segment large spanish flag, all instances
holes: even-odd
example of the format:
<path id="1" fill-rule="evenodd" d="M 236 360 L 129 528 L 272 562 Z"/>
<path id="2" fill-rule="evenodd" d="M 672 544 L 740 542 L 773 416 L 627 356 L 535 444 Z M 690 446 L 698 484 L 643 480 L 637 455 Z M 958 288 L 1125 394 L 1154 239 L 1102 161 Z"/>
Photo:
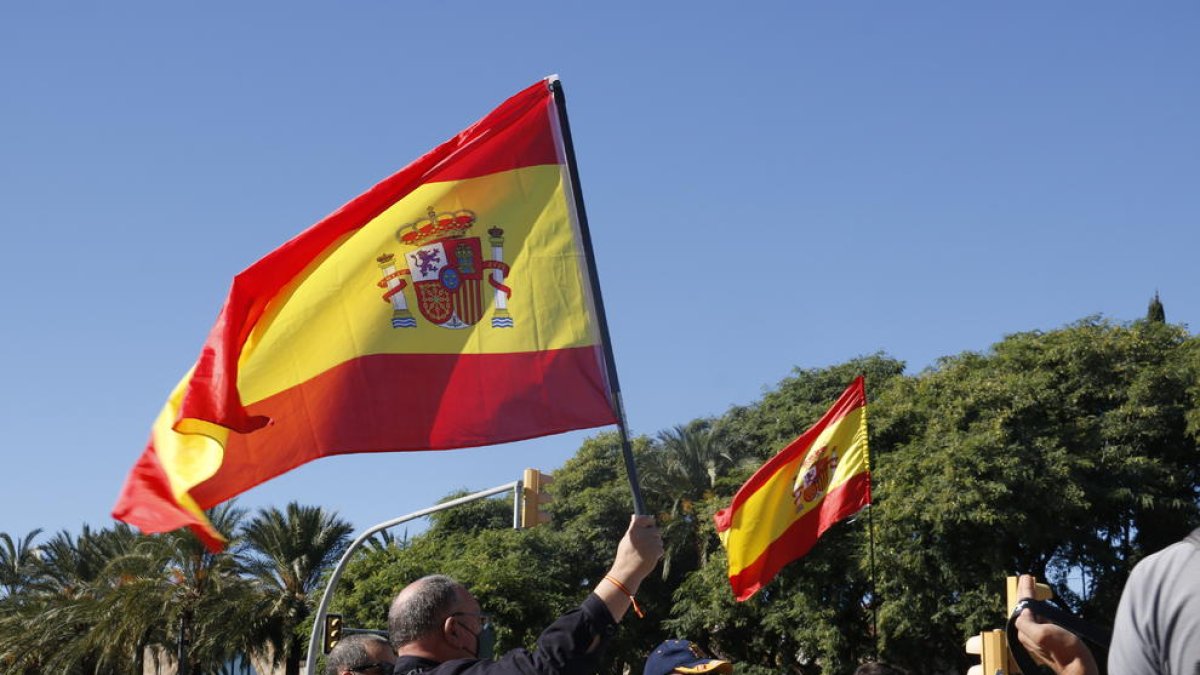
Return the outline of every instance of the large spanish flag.
<path id="1" fill-rule="evenodd" d="M 202 511 L 315 458 L 346 453 L 444 449 L 499 443 L 616 423 L 585 250 L 586 233 L 580 230 L 559 114 L 549 78 L 522 91 L 475 124 L 353 200 L 239 274 L 195 365 L 177 386 L 153 426 L 149 444 L 129 475 L 112 515 L 149 533 L 191 526 L 213 550 L 224 544 Z"/>
<path id="2" fill-rule="evenodd" d="M 855 513 L 871 502 L 864 382 L 860 375 L 820 420 L 759 469 L 737 492 L 730 507 L 715 514 L 716 528 L 728 554 L 730 583 L 737 600 L 744 601 L 772 580 L 784 566 L 808 553 L 822 534 L 838 521 Z"/>

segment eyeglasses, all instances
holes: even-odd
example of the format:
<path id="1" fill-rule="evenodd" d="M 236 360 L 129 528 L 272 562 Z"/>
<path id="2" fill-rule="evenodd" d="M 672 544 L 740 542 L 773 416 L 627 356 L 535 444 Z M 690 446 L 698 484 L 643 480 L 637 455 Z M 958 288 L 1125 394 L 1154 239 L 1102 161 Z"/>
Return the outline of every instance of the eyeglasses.
<path id="1" fill-rule="evenodd" d="M 473 616 L 477 617 L 481 625 L 486 625 L 491 623 L 491 615 L 480 612 L 472 612 L 460 611 L 458 612 L 454 612 L 449 615 L 450 617 L 463 616 Z"/>
<path id="2" fill-rule="evenodd" d="M 348 669 L 353 672 L 359 672 L 368 671 L 374 669 L 381 673 L 391 673 L 394 668 L 394 664 L 385 662 L 377 662 L 360 665 Z"/>

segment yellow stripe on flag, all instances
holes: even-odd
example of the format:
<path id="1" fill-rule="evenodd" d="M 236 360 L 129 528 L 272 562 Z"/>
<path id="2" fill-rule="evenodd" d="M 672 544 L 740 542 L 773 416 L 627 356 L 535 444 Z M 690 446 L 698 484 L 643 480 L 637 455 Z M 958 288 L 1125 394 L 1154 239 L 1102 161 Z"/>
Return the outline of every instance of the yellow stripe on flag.
<path id="1" fill-rule="evenodd" d="M 192 376 L 190 369 L 171 393 L 152 426 L 152 443 L 161 464 L 169 469 L 165 472 L 173 496 L 182 508 L 193 515 L 217 540 L 225 541 L 225 537 L 213 529 L 203 511 L 188 493 L 191 489 L 216 473 L 221 463 L 229 430 L 213 425 L 206 425 L 205 431 L 214 435 L 195 432 L 189 433 L 179 433 L 172 428 L 177 419 L 180 405 Z"/>
<path id="2" fill-rule="evenodd" d="M 578 310 L 588 304 L 581 252 L 569 223 L 560 165 L 549 165 L 512 170 L 473 179 L 427 184 L 418 188 L 320 258 L 268 308 L 243 350 L 238 382 L 244 403 L 250 404 L 297 385 L 341 363 L 370 354 L 485 354 L 533 352 L 593 345 L 599 341 L 593 313 Z M 476 326 L 453 331 L 434 325 L 421 316 L 415 299 L 412 276 L 399 277 L 408 285 L 403 292 L 418 327 L 396 331 L 391 325 L 392 308 L 379 285 L 383 275 L 375 259 L 390 252 L 403 269 L 404 254 L 417 248 L 397 241 L 405 225 L 425 219 L 430 207 L 441 213 L 468 209 L 478 216 L 475 225 L 461 236 L 480 238 L 484 260 L 491 260 L 489 229 L 501 228 L 509 272 L 502 283 L 514 290 L 507 307 L 515 322 L 509 330 L 490 329 L 495 290 L 487 283 L 488 270 L 481 286 L 484 317 Z"/>

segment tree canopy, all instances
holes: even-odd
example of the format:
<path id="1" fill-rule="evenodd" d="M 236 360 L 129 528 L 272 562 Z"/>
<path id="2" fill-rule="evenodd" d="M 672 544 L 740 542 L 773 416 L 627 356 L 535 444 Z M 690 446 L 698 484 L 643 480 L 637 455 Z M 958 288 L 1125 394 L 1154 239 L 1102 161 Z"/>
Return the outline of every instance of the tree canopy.
<path id="1" fill-rule="evenodd" d="M 668 550 L 661 574 L 647 580 L 639 594 L 647 619 L 626 618 L 610 654 L 608 673 L 639 668 L 646 652 L 665 637 L 686 637 L 731 660 L 745 673 L 844 673 L 874 655 L 916 672 L 963 672 L 970 660 L 961 650 L 967 636 L 1002 624 L 1004 576 L 1025 572 L 1049 580 L 1067 608 L 1102 623 L 1109 623 L 1127 573 L 1136 561 L 1199 525 L 1200 349 L 1184 328 L 1149 319 L 1125 324 L 1090 317 L 1058 330 L 1010 334 L 986 352 L 948 356 L 923 372 L 906 376 L 903 363 L 880 353 L 825 368 L 796 370 L 752 404 L 732 408 L 719 418 L 694 420 L 634 441 L 647 506 L 658 518 Z M 387 595 L 424 573 L 447 572 L 469 585 L 501 624 L 502 647 L 531 646 L 538 631 L 559 613 L 575 605 L 604 571 L 629 515 L 628 488 L 615 434 L 591 437 L 554 476 L 551 525 L 524 532 L 476 527 L 487 514 L 448 517 L 383 558 L 363 556 L 352 565 L 355 592 L 343 597 L 343 612 L 374 603 L 368 615 L 379 617 L 385 602 L 362 593 Z M 816 421 L 856 374 L 866 375 L 874 499 L 873 507 L 829 531 L 807 557 L 789 566 L 765 589 L 744 604 L 733 601 L 712 517 L 758 466 Z M 511 506 L 498 502 L 490 522 L 503 523 Z"/>
<path id="2" fill-rule="evenodd" d="M 1153 309 L 1145 319 L 1125 324 L 1091 317 L 1056 330 L 1013 333 L 986 350 L 945 357 L 924 371 L 906 375 L 904 363 L 880 353 L 823 368 L 797 369 L 752 403 L 633 439 L 646 505 L 658 519 L 668 551 L 662 567 L 638 591 L 647 618 L 626 617 L 609 652 L 606 673 L 639 672 L 646 653 L 665 637 L 685 637 L 738 664 L 738 673 L 839 674 L 874 656 L 918 673 L 963 672 L 969 663 L 961 648 L 967 636 L 1002 624 L 1004 576 L 1029 572 L 1049 581 L 1065 607 L 1099 623 L 1109 623 L 1131 565 L 1200 525 L 1200 341 Z M 208 558 L 189 533 L 140 538 L 123 526 L 99 532 L 61 533 L 38 546 L 37 534 L 0 537 L 0 667 L 7 672 L 112 672 L 128 670 L 148 644 L 172 652 L 181 630 L 189 641 L 196 672 L 218 672 L 234 655 L 264 656 L 294 664 L 309 628 L 319 578 L 344 547 L 349 528 L 330 514 L 292 504 L 284 511 L 266 509 L 250 520 L 232 506 L 215 515 L 234 536 L 230 552 Z M 420 535 L 382 538 L 353 557 L 332 604 L 351 627 L 384 628 L 389 600 L 408 582 L 430 573 L 447 573 L 468 585 L 498 624 L 498 648 L 531 647 L 541 629 L 580 601 L 603 575 L 628 521 L 631 501 L 617 434 L 603 431 L 588 439 L 554 475 L 551 524 L 524 531 L 511 530 L 512 503 L 501 497 L 438 513 Z M 734 602 L 712 517 L 759 466 L 812 424 L 858 373 L 866 376 L 874 504 L 829 530 L 813 550 L 745 603 Z"/>

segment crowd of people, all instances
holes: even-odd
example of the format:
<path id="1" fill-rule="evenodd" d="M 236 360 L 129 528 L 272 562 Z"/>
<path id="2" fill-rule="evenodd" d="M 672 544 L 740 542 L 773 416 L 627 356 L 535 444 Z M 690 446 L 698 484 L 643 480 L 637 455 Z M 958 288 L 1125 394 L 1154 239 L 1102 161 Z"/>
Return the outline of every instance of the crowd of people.
<path id="1" fill-rule="evenodd" d="M 610 570 L 578 607 L 559 618 L 539 635 L 536 650 L 516 649 L 493 658 L 494 630 L 487 614 L 467 588 L 448 576 L 436 575 L 420 578 L 402 589 L 389 607 L 388 639 L 372 634 L 351 635 L 341 640 L 326 658 L 326 675 L 516 675 L 535 673 L 546 675 L 585 675 L 599 671 L 605 648 L 631 606 L 636 610 L 636 592 L 663 555 L 663 541 L 652 516 L 635 515 L 618 545 Z M 1141 561 L 1134 569 L 1121 597 L 1107 660 L 1110 675 L 1200 675 L 1200 532 L 1198 528 L 1189 537 Z M 1045 620 L 1030 609 L 1023 609 L 1014 621 L 1019 641 L 1032 658 L 1060 675 L 1099 675 L 1098 661 L 1090 648 L 1075 633 Z M 642 675 L 719 675 L 733 672 L 734 664 L 707 654 L 688 640 L 667 640 L 648 655 Z M 903 671 L 881 662 L 860 665 L 854 675 L 906 675 Z M 1018 594 L 1032 599 L 1036 580 L 1026 574 L 1019 579 Z"/>

